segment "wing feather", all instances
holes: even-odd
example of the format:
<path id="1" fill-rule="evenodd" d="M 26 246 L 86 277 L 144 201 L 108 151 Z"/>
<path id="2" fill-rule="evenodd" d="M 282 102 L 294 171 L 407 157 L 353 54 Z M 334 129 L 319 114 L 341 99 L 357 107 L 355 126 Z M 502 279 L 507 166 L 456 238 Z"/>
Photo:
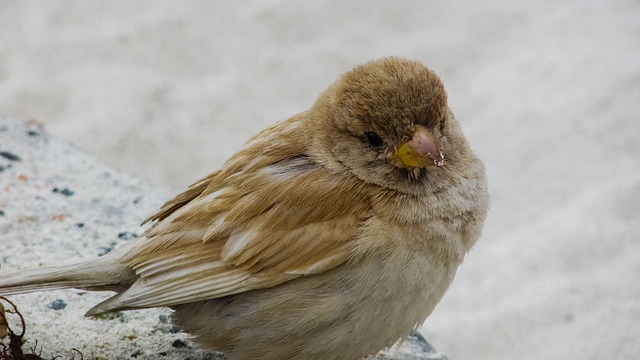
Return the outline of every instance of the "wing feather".
<path id="1" fill-rule="evenodd" d="M 123 261 L 135 271 L 139 278 L 129 289 L 92 309 L 90 315 L 112 310 L 174 305 L 225 296 L 254 289 L 271 287 L 298 277 L 327 271 L 347 261 L 351 256 L 359 229 L 370 215 L 369 206 L 363 183 L 345 175 L 329 173 L 303 155 L 304 146 L 300 145 L 296 129 L 300 119 L 292 118 L 287 122 L 278 124 L 253 138 L 218 171 L 209 175 L 163 206 L 158 213 L 147 220 L 156 222 L 145 234 L 145 243 L 123 255 Z M 279 131 L 290 131 L 288 135 L 278 135 Z"/>

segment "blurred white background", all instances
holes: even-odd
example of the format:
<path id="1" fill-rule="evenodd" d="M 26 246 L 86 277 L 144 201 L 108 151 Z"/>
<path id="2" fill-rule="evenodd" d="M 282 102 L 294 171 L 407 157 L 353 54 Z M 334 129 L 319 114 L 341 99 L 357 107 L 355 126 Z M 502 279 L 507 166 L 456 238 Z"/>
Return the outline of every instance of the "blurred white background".
<path id="1" fill-rule="evenodd" d="M 469 256 L 448 294 L 425 324 L 422 332 L 439 350 L 456 359 L 632 359 L 640 353 L 640 45 L 640 2 L 636 0 L 496 1 L 284 1 L 144 1 L 0 0 L 0 112 L 18 118 L 43 122 L 51 133 L 70 141 L 113 166 L 143 178 L 156 187 L 176 192 L 216 168 L 254 132 L 309 107 L 319 92 L 352 66 L 373 58 L 396 55 L 422 60 L 441 75 L 449 92 L 450 103 L 474 147 L 487 164 L 493 205 L 482 239 Z"/>

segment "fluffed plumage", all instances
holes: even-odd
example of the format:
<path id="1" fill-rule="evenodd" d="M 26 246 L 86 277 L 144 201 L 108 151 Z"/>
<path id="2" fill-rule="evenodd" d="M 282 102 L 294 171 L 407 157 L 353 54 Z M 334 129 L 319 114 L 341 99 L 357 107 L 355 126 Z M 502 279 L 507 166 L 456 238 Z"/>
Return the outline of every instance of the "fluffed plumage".
<path id="1" fill-rule="evenodd" d="M 174 321 L 206 347 L 223 351 L 229 359 L 355 359 L 395 343 L 425 321 L 446 290 L 464 256 L 479 237 L 488 206 L 485 174 L 482 162 L 474 155 L 447 103 L 447 95 L 437 74 L 418 62 L 392 57 L 366 63 L 349 71 L 322 93 L 311 108 L 255 135 L 218 170 L 199 181 L 167 203 L 146 221 L 155 222 L 142 239 L 97 260 L 0 275 L 0 294 L 7 295 L 31 291 L 72 287 L 119 292 L 90 310 L 87 315 L 165 305 L 175 310 Z"/>

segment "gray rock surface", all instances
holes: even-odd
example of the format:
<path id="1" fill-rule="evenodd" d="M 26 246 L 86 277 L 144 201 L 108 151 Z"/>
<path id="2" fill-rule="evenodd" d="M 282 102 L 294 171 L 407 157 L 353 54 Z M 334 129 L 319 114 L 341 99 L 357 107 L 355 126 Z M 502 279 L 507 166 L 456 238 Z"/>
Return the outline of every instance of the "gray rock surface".
<path id="1" fill-rule="evenodd" d="M 140 180 L 113 169 L 69 144 L 52 138 L 38 123 L 17 121 L 0 115 L 0 264 L 3 270 L 12 270 L 63 263 L 103 255 L 124 243 L 133 240 L 144 231 L 138 224 L 172 195 L 155 191 Z M 60 355 L 64 358 L 73 358 L 72 348 L 80 349 L 85 359 L 223 359 L 219 353 L 202 350 L 184 334 L 170 324 L 169 318 L 171 311 L 167 308 L 121 312 L 95 319 L 84 317 L 84 312 L 93 305 L 107 297 L 108 293 L 97 293 L 75 290 L 65 290 L 22 295 L 10 297 L 26 319 L 25 350 L 36 346 L 42 357 L 49 358 Z M 420 334 L 416 333 L 401 344 L 369 358 L 374 359 L 447 359 L 436 352 Z M 12 327 L 16 327 L 15 316 L 9 315 Z M 157 159 L 158 166 L 162 166 L 162 159 Z"/>

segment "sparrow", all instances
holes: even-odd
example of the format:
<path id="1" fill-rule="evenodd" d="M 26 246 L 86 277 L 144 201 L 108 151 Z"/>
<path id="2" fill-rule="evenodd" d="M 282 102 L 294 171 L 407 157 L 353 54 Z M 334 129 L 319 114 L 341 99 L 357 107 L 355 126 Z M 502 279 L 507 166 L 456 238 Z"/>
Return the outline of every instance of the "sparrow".
<path id="1" fill-rule="evenodd" d="M 463 258 L 479 238 L 489 205 L 484 165 L 470 147 L 447 102 L 447 93 L 438 75 L 420 62 L 389 56 L 354 67 L 322 92 L 310 109 L 275 124 L 252 137 L 217 170 L 185 189 L 144 222 L 152 223 L 142 238 L 100 258 L 75 263 L 0 274 L 0 295 L 68 288 L 116 292 L 113 296 L 91 308 L 86 315 L 163 306 L 173 309 L 172 321 L 205 347 L 223 352 L 228 359 L 357 359 L 400 341 L 425 321 L 450 285 Z"/>

